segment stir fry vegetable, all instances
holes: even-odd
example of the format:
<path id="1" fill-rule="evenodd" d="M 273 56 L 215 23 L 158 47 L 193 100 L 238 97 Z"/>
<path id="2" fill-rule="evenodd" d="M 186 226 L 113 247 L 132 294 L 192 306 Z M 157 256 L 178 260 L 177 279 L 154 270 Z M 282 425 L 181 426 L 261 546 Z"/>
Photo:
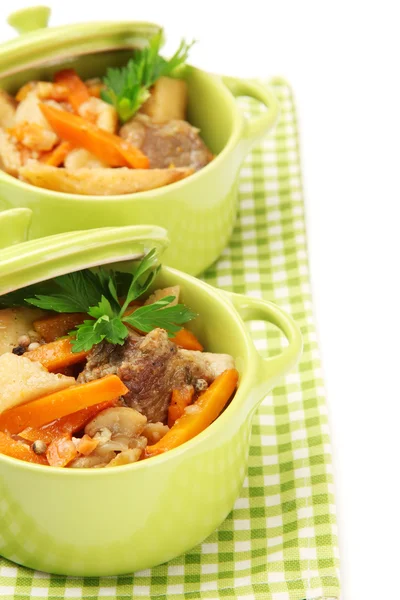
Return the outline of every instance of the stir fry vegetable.
<path id="1" fill-rule="evenodd" d="M 130 194 L 152 190 L 180 181 L 205 166 L 213 159 L 213 155 L 199 135 L 199 129 L 186 121 L 189 96 L 184 67 L 191 45 L 183 41 L 169 61 L 160 55 L 162 37 L 161 33 L 151 39 L 148 46 L 134 51 L 128 63 L 118 68 L 109 68 L 103 76 L 84 81 L 75 70 L 68 68 L 55 73 L 53 81 L 29 81 L 19 89 L 14 97 L 0 88 L 0 169 L 17 178 L 36 186 L 63 193 L 102 196 Z"/>
<path id="2" fill-rule="evenodd" d="M 127 272 L 95 268 L 64 275 L 0 297 L 0 321 L 4 342 L 0 348 L 0 453 L 33 463 L 60 468 L 97 468 L 121 466 L 165 452 L 189 440 L 202 431 L 218 417 L 234 393 L 238 378 L 233 358 L 229 355 L 204 352 L 202 344 L 193 333 L 181 326 L 198 315 L 179 302 L 180 287 L 176 285 L 154 290 L 155 279 L 160 269 L 155 259 L 155 251 L 151 250 Z"/>
<path id="3" fill-rule="evenodd" d="M 112 167 L 120 167 L 129 166 L 134 168 L 143 169 L 149 168 L 149 160 L 142 152 L 117 136 L 102 129 L 96 125 L 82 118 L 81 116 L 72 114 L 66 111 L 62 111 L 47 104 L 41 103 L 40 108 L 48 122 L 49 122 L 53 129 L 60 137 L 74 146 L 84 148 Z"/>

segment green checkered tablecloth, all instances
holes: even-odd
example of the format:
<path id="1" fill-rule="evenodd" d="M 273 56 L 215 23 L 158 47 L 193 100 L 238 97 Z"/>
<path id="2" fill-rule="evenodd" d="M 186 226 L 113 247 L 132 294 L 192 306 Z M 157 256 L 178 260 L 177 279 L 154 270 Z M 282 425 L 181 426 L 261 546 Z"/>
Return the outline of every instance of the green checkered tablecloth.
<path id="1" fill-rule="evenodd" d="M 339 566 L 329 431 L 325 398 L 311 299 L 296 117 L 291 90 L 285 82 L 276 79 L 272 83 L 280 100 L 281 118 L 275 132 L 249 155 L 241 172 L 239 217 L 230 243 L 218 261 L 203 277 L 210 284 L 234 291 L 272 300 L 291 313 L 300 325 L 304 338 L 304 352 L 299 368 L 287 376 L 264 401 L 255 419 L 251 444 L 248 473 L 240 496 L 227 520 L 202 544 L 167 564 L 129 576 L 90 579 L 59 577 L 31 571 L 0 558 L 0 598 L 16 599 L 37 598 L 101 598 L 105 600 L 157 598 L 169 600 L 216 600 L 222 598 L 238 600 L 295 600 L 339 597 Z M 282 342 L 277 331 L 259 322 L 249 324 L 260 353 L 278 352 Z M 243 101 L 245 108 L 254 115 L 261 109 L 252 101 Z"/>

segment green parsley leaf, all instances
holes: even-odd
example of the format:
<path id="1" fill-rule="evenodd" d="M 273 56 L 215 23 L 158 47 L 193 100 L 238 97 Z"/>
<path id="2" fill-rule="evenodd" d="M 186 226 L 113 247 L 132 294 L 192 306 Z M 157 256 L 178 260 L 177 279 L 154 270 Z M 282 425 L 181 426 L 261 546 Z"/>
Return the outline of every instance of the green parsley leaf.
<path id="1" fill-rule="evenodd" d="M 89 315 L 97 319 L 104 317 L 102 316 L 106 316 L 110 319 L 113 319 L 116 315 L 112 307 L 110 301 L 106 297 L 102 295 L 101 299 L 97 306 L 90 307 L 88 311 Z"/>
<path id="2" fill-rule="evenodd" d="M 77 330 L 70 333 L 71 336 L 77 336 L 72 341 L 71 347 L 73 352 L 76 353 L 84 351 L 88 351 L 95 345 L 99 343 L 104 339 L 105 335 L 95 328 L 95 322 L 91 320 L 85 320 L 84 323 L 78 326 Z"/>
<path id="3" fill-rule="evenodd" d="M 131 302 L 141 296 L 149 287 L 158 273 L 160 266 L 155 267 L 156 250 L 152 249 L 142 260 L 134 272 L 129 286 L 126 292 L 126 298 L 124 303 L 120 310 L 120 316 L 124 314 L 127 308 Z M 145 276 L 150 269 L 154 269 L 152 271 Z"/>
<path id="4" fill-rule="evenodd" d="M 87 269 L 58 277 L 53 280 L 18 290 L 0 298 L 1 307 L 31 305 L 47 310 L 63 313 L 83 312 L 91 316 L 93 320 L 86 320 L 71 333 L 73 352 L 88 351 L 95 345 L 104 340 L 112 344 L 123 344 L 129 333 L 127 325 L 135 327 L 146 333 L 157 327 L 164 328 L 171 337 L 180 330 L 182 325 L 197 315 L 183 305 L 169 306 L 174 297 L 170 296 L 152 304 L 140 307 L 127 317 L 125 313 L 130 303 L 144 294 L 153 282 L 160 268 L 156 259 L 156 250 L 152 249 L 134 268 L 132 272 L 117 272 L 100 267 L 91 270 Z M 122 307 L 118 298 L 125 298 Z"/>
<path id="5" fill-rule="evenodd" d="M 78 326 L 76 331 L 71 333 L 77 337 L 72 342 L 72 348 L 73 352 L 88 351 L 95 345 L 104 340 L 112 344 L 117 344 L 122 345 L 128 335 L 128 329 L 117 316 L 112 318 L 106 315 L 103 315 L 95 321 L 84 321 L 84 323 Z"/>
<path id="6" fill-rule="evenodd" d="M 34 306 L 45 310 L 49 310 L 57 312 L 69 313 L 82 312 L 87 312 L 89 307 L 81 302 L 81 299 L 77 296 L 73 297 L 62 294 L 54 294 L 50 296 L 42 295 L 37 295 L 33 298 L 26 298 L 26 302 Z"/>
<path id="7" fill-rule="evenodd" d="M 156 302 L 139 308 L 129 316 L 123 316 L 122 320 L 132 326 L 147 333 L 158 327 L 166 330 L 171 338 L 181 329 L 183 325 L 198 315 L 182 304 L 178 304 L 174 306 L 167 306 L 174 300 L 175 296 L 168 296 Z"/>
<path id="8" fill-rule="evenodd" d="M 178 49 L 169 61 L 159 55 L 162 42 L 162 33 L 161 31 L 151 39 L 148 47 L 136 51 L 125 67 L 117 68 L 108 68 L 103 81 L 106 87 L 101 93 L 102 99 L 115 107 L 122 124 L 132 118 L 142 105 L 150 97 L 149 88 L 162 76 L 172 76 L 186 62 L 190 49 L 194 43 L 187 44 L 183 39 Z"/>

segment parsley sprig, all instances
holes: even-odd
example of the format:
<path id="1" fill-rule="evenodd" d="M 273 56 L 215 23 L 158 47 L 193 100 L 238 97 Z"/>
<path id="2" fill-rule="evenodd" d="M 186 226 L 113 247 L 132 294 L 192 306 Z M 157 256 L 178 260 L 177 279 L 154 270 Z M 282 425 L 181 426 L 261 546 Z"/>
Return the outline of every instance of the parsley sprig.
<path id="1" fill-rule="evenodd" d="M 149 46 L 143 49 L 134 51 L 133 57 L 128 62 L 126 66 L 119 68 L 108 68 L 103 81 L 107 88 L 101 91 L 102 99 L 115 107 L 121 122 L 125 122 L 132 118 L 139 108 L 150 96 L 149 89 L 160 77 L 172 75 L 178 68 L 186 62 L 190 49 L 195 42 L 189 44 L 182 40 L 179 47 L 173 56 L 168 60 L 164 59 L 159 53 L 162 42 L 162 33 L 161 31 L 150 40 Z"/>
<path id="2" fill-rule="evenodd" d="M 87 269 L 55 278 L 52 283 L 53 287 L 46 286 L 46 294 L 40 294 L 37 287 L 35 296 L 23 299 L 21 303 L 32 305 L 42 309 L 65 313 L 82 312 L 93 318 L 86 320 L 71 333 L 73 352 L 87 351 L 104 339 L 112 344 L 122 345 L 128 336 L 130 326 L 146 333 L 157 327 L 165 329 L 171 337 L 177 333 L 184 324 L 198 316 L 183 304 L 169 306 L 175 297 L 169 296 L 151 304 L 139 307 L 130 314 L 126 314 L 129 305 L 145 293 L 153 282 L 160 268 L 155 259 L 155 252 L 153 248 L 134 269 L 132 273 L 126 273 L 105 269 L 101 267 L 94 270 Z M 124 298 L 122 304 L 119 298 Z"/>

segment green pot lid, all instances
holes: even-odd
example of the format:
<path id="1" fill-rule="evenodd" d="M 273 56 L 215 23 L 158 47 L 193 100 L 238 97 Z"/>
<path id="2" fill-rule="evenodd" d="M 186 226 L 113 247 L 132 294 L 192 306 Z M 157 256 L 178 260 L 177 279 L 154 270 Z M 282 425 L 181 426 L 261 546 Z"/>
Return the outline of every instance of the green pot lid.
<path id="1" fill-rule="evenodd" d="M 158 257 L 165 250 L 169 242 L 166 230 L 160 227 L 148 225 L 132 225 L 134 226 L 111 227 L 58 234 L 38 239 L 16 243 L 0 251 L 0 295 L 61 275 L 87 268 L 114 263 L 119 263 L 137 259 L 152 248 L 156 248 Z M 7 228 L 20 231 L 20 237 L 24 239 L 23 223 L 27 224 L 26 214 L 11 210 L 0 214 L 0 236 Z"/>
<path id="2" fill-rule="evenodd" d="M 11 75 L 34 65 L 52 61 L 58 61 L 76 56 L 118 49 L 140 48 L 148 45 L 149 40 L 163 28 L 154 23 L 133 21 L 80 23 L 63 26 L 46 28 L 50 15 L 50 8 L 43 6 L 37 6 L 17 11 L 8 17 L 8 23 L 21 34 L 19 38 L 7 42 L 0 45 L 0 73 L 4 76 Z"/>

